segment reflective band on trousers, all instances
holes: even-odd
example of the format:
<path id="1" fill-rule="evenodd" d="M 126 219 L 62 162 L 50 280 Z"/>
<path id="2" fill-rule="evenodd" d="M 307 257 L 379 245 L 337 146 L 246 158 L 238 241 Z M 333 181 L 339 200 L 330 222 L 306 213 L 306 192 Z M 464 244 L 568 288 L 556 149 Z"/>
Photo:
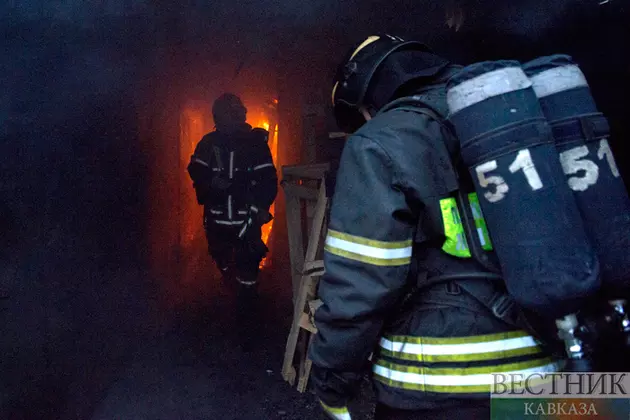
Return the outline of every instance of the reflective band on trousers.
<path id="1" fill-rule="evenodd" d="M 198 158 L 193 156 L 192 161 L 200 164 L 206 167 L 209 167 L 209 164 L 201 159 Z"/>
<path id="2" fill-rule="evenodd" d="M 253 169 L 254 171 L 266 168 L 267 167 L 272 167 L 274 166 L 273 163 L 266 163 L 253 167 Z"/>
<path id="3" fill-rule="evenodd" d="M 462 362 L 483 361 L 510 358 L 543 353 L 535 339 L 524 331 L 513 331 L 494 334 L 475 336 L 451 338 L 418 337 L 408 336 L 386 336 L 381 338 L 380 343 L 381 355 L 394 359 L 421 362 L 435 363 L 444 362 Z"/>
<path id="4" fill-rule="evenodd" d="M 559 365 L 550 358 L 545 358 L 523 362 L 479 367 L 464 367 L 460 368 L 454 367 L 434 368 L 409 366 L 393 363 L 380 359 L 373 366 L 374 379 L 390 387 L 423 392 L 450 393 L 490 393 L 494 380 L 493 373 L 520 375 L 530 375 L 536 373 L 547 373 L 559 371 Z"/>
<path id="5" fill-rule="evenodd" d="M 446 239 L 442 248 L 444 252 L 457 257 L 466 258 L 471 256 L 463 226 L 455 198 L 451 198 L 440 199 L 440 205 Z M 476 229 L 483 249 L 488 251 L 493 249 L 489 236 L 487 228 L 476 193 L 470 193 L 468 197 L 474 220 Z"/>
<path id="6" fill-rule="evenodd" d="M 237 221 L 223 220 L 214 220 L 214 223 L 222 225 L 240 225 L 244 223 L 244 220 Z"/>
<path id="7" fill-rule="evenodd" d="M 327 405 L 320 401 L 320 404 L 327 414 L 327 415 L 336 420 L 351 420 L 350 413 L 346 407 L 338 408 L 331 407 Z"/>
<path id="8" fill-rule="evenodd" d="M 412 252 L 412 240 L 402 241 L 379 241 L 347 234 L 329 229 L 326 239 L 325 246 L 325 250 L 332 254 L 349 259 L 378 266 L 398 266 L 410 264 Z"/>

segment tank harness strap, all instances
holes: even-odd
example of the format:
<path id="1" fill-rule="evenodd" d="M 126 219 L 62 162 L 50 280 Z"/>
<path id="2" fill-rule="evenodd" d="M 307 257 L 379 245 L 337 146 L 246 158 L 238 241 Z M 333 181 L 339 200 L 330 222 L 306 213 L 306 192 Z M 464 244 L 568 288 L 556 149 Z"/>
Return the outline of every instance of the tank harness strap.
<path id="1" fill-rule="evenodd" d="M 588 141 L 602 139 L 608 137 L 610 130 L 609 124 L 607 118 L 601 113 L 593 113 L 595 114 L 585 115 L 578 118 L 573 117 L 553 122 L 552 128 L 554 139 L 560 143 L 568 143 L 572 141 L 585 139 Z"/>
<path id="2" fill-rule="evenodd" d="M 487 281 L 471 280 L 467 280 L 463 281 L 457 281 L 456 284 L 468 294 L 489 310 L 495 317 L 512 326 L 522 328 L 520 321 L 520 311 L 515 304 L 513 300 L 507 293 L 500 291 L 491 283 Z"/>
<path id="3" fill-rule="evenodd" d="M 513 327 L 525 330 L 537 336 L 536 332 L 526 320 L 523 313 L 506 291 L 503 290 L 504 284 L 499 268 L 492 263 L 483 249 L 478 236 L 471 209 L 466 204 L 464 192 L 459 188 L 456 192 L 456 199 L 465 233 L 472 257 L 487 271 L 482 271 L 445 275 L 429 278 L 424 278 L 418 282 L 415 294 L 441 283 L 454 283 L 476 301 L 477 305 L 463 305 L 470 309 L 485 309 L 498 319 Z M 382 111 L 400 108 L 426 115 L 446 127 L 448 132 L 454 135 L 453 131 L 446 120 L 435 111 L 419 101 L 406 99 L 393 102 Z M 457 163 L 453 161 L 454 169 Z M 446 148 L 446 143 L 441 145 Z M 455 173 L 459 180 L 459 174 Z"/>
<path id="4" fill-rule="evenodd" d="M 222 164 L 220 148 L 214 144 L 213 149 L 215 156 L 215 158 L 217 162 L 217 167 L 221 172 L 224 169 Z"/>

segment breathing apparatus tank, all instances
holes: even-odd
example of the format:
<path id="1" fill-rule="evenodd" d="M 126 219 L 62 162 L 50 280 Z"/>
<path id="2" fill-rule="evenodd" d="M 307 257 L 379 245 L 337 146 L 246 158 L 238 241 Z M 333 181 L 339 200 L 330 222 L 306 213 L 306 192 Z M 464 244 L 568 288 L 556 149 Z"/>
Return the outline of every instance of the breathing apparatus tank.
<path id="1" fill-rule="evenodd" d="M 582 220 L 571 191 L 567 185 L 553 140 L 551 129 L 546 120 L 530 81 L 518 62 L 506 60 L 478 63 L 465 67 L 447 83 L 447 100 L 450 112 L 450 118 L 460 142 L 462 160 L 470 171 L 508 292 L 519 306 L 553 322 L 556 318 L 560 336 L 567 330 L 571 335 L 575 330 L 571 317 L 600 286 L 598 260 L 585 232 Z M 581 359 L 583 355 L 577 353 L 570 357 Z"/>
<path id="2" fill-rule="evenodd" d="M 597 107 L 584 74 L 569 55 L 553 55 L 538 58 L 523 65 L 523 69 L 530 79 L 543 111 L 551 127 L 563 170 L 584 223 L 584 227 L 599 258 L 602 278 L 602 294 L 607 303 L 603 309 L 604 316 L 613 329 L 625 336 L 621 341 L 630 344 L 630 330 L 627 300 L 630 290 L 630 199 L 614 158 L 609 142 L 610 130 L 607 120 Z"/>

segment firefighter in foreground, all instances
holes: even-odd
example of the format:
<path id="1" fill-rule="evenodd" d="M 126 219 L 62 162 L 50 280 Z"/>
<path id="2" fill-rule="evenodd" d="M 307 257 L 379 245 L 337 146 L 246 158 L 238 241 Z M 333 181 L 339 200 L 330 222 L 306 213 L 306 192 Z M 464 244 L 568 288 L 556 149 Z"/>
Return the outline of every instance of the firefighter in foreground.
<path id="1" fill-rule="evenodd" d="M 484 419 L 490 417 L 489 398 L 494 373 L 542 373 L 562 370 L 566 354 L 551 343 L 560 336 L 574 360 L 582 359 L 575 315 L 600 288 L 599 261 L 588 239 L 565 175 L 573 173 L 570 167 L 561 168 L 552 135 L 538 103 L 538 92 L 559 93 L 579 85 L 559 86 L 571 78 L 551 74 L 535 91 L 517 62 L 482 63 L 470 69 L 451 64 L 419 43 L 387 35 L 370 37 L 351 50 L 339 68 L 331 96 L 338 125 L 351 135 L 342 154 L 333 198 L 324 256 L 326 271 L 319 284 L 319 295 L 323 303 L 314 316 L 318 332 L 308 354 L 313 362 L 312 383 L 328 418 L 350 419 L 348 405 L 368 365 L 377 397 L 376 419 Z"/>
<path id="2" fill-rule="evenodd" d="M 249 287 L 256 285 L 260 263 L 268 251 L 261 238 L 261 227 L 272 219 L 269 210 L 277 194 L 277 178 L 276 171 L 267 142 L 269 133 L 263 129 L 251 127 L 246 121 L 247 110 L 238 96 L 226 93 L 214 102 L 212 110 L 216 130 L 203 137 L 196 147 L 188 168 L 196 193 L 198 203 L 204 206 L 204 222 L 210 253 L 225 279 L 232 280 Z"/>

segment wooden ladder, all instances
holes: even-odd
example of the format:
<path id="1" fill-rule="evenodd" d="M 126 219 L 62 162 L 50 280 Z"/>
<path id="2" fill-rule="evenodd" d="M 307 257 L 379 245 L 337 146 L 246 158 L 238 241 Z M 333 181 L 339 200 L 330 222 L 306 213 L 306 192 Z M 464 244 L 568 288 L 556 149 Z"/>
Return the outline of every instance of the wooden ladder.
<path id="1" fill-rule="evenodd" d="M 326 171 L 330 168 L 329 164 L 283 167 L 283 178 L 282 185 L 287 198 L 286 202 L 288 231 L 291 265 L 293 277 L 293 297 L 294 311 L 292 324 L 286 346 L 282 371 L 283 378 L 293 386 L 297 382 L 297 390 L 302 393 L 306 390 L 312 364 L 308 357 L 308 349 L 317 330 L 313 321 L 313 315 L 322 302 L 317 299 L 317 285 L 320 277 L 324 274 L 323 251 L 325 232 L 325 224 L 328 202 L 324 177 Z M 305 221 L 301 214 L 304 206 L 306 211 L 306 230 L 309 234 L 305 253 L 303 246 L 304 239 L 302 227 Z"/>

